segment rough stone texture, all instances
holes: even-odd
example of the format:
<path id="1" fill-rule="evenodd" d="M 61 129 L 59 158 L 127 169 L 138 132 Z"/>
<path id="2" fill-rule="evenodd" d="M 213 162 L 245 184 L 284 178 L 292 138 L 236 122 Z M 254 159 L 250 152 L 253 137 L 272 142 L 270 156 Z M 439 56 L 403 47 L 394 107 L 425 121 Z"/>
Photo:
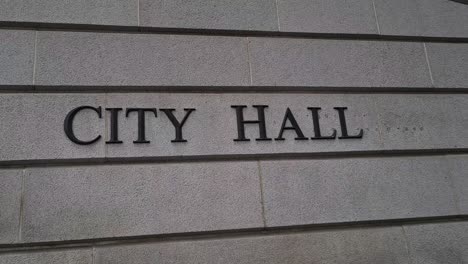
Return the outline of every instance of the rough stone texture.
<path id="1" fill-rule="evenodd" d="M 431 43 L 426 45 L 435 86 L 440 87 L 468 88 L 468 76 L 467 72 L 468 66 L 468 44 L 453 44 Z M 468 25 L 468 23 L 464 25 Z M 468 15 L 468 8 L 467 13 Z"/>
<path id="2" fill-rule="evenodd" d="M 414 264 L 459 264 L 468 263 L 468 222 L 455 222 L 453 223 L 432 224 L 422 225 L 410 225 L 404 227 L 408 241 L 412 262 Z"/>
<path id="3" fill-rule="evenodd" d="M 64 130 L 64 120 L 68 112 L 76 107 L 84 105 L 98 106 L 104 104 L 104 96 L 98 94 L 90 95 L 68 94 L 1 94 L 0 99 L 0 132 L 0 145 L 2 150 L 0 154 L 0 160 L 14 160 L 87 158 L 104 156 L 104 145 L 78 145 L 70 141 L 66 136 Z M 84 140 L 92 140 L 100 131 L 104 131 L 105 122 L 100 120 L 95 112 L 86 109 L 76 116 L 74 125 L 75 135 Z"/>
<path id="4" fill-rule="evenodd" d="M 458 215 L 454 194 L 450 184 L 448 165 L 444 158 L 437 157 L 401 158 L 344 159 L 339 160 L 271 161 L 261 162 L 261 166 L 264 190 L 266 226 L 282 226 L 351 221 L 374 220 L 451 215 Z"/>
<path id="5" fill-rule="evenodd" d="M 18 241 L 18 233 L 20 209 L 20 202 L 22 179 L 22 170 L 14 169 L 2 169 L 0 172 L 0 244 L 13 243 Z"/>
<path id="6" fill-rule="evenodd" d="M 468 37 L 468 15 L 468 5 L 466 5 L 449 0 L 390 0 L 375 0 L 376 11 L 381 33 L 385 35 L 427 36 L 438 37 Z"/>
<path id="7" fill-rule="evenodd" d="M 57 251 L 35 252 L 16 253 L 4 254 L 0 255 L 0 264 L 66 264 L 93 264 L 92 259 L 91 250 L 70 250 L 68 251 Z"/>
<path id="8" fill-rule="evenodd" d="M 165 157 L 204 155 L 339 152 L 344 151 L 457 148 L 468 148 L 468 111 L 466 107 L 468 96 L 460 94 L 449 95 L 405 94 L 249 94 L 184 94 L 151 93 L 123 94 L 114 93 L 108 94 L 0 94 L 0 124 L 6 124 L 0 127 L 0 144 L 5 151 L 0 152 L 0 161 L 13 160 L 120 157 Z M 285 111 L 289 107 L 306 137 L 314 137 L 313 121 L 308 107 L 322 107 L 320 118 L 322 134 L 329 135 L 334 128 L 341 137 L 340 123 L 337 112 L 333 107 L 346 106 L 346 121 L 350 135 L 355 135 L 361 128 L 364 132 L 363 139 L 307 140 L 297 141 L 295 131 L 284 131 L 285 141 L 255 141 L 259 134 L 257 125 L 246 125 L 246 137 L 253 140 L 246 142 L 235 142 L 237 135 L 236 111 L 230 105 L 248 105 L 243 114 L 246 120 L 258 119 L 257 114 L 252 105 L 269 104 L 265 112 L 268 136 L 273 139 L 278 137 Z M 100 106 L 104 109 L 117 107 L 125 109 L 131 107 L 158 108 L 157 116 L 146 114 L 146 138 L 150 144 L 133 144 L 137 137 L 137 114 L 132 112 L 127 118 L 124 110 L 119 113 L 119 137 L 123 144 L 104 144 L 109 138 L 109 129 L 104 128 L 110 119 L 108 111 L 103 110 L 103 118 L 99 119 L 95 113 L 88 110 L 77 115 L 75 123 L 76 134 L 83 140 L 89 140 L 101 134 L 103 138 L 93 145 L 77 145 L 67 138 L 63 130 L 63 122 L 68 112 L 81 105 Z M 161 108 L 176 108 L 175 114 L 180 122 L 185 114 L 182 108 L 196 108 L 183 127 L 183 137 L 189 142 L 181 143 L 170 142 L 175 138 L 175 129 Z"/>
<path id="9" fill-rule="evenodd" d="M 247 44 L 244 38 L 172 35 L 134 34 L 72 33 L 68 32 L 38 32 L 36 78 L 36 83 L 40 85 L 113 85 L 117 86 L 124 85 L 138 86 L 155 85 L 190 85 L 194 86 L 209 85 L 241 86 L 250 84 L 249 69 L 247 59 Z"/>
<path id="10" fill-rule="evenodd" d="M 0 2 L 0 21 L 31 22 L 60 23 L 91 24 L 115 25 L 138 26 L 138 2 L 134 0 L 44 0 L 40 1 L 32 0 L 4 0 Z"/>
<path id="11" fill-rule="evenodd" d="M 80 167 L 56 168 L 39 168 L 28 170 L 25 185 L 25 195 L 23 237 L 24 242 L 79 239 L 172 233 L 262 227 L 259 181 L 256 162 L 232 163 L 213 163 L 166 164 L 154 165 Z"/>
<path id="12" fill-rule="evenodd" d="M 397 263 L 401 264 L 410 263 L 407 254 L 401 228 L 379 228 L 315 232 L 279 235 L 225 239 L 205 240 L 136 245 L 97 249 L 96 256 L 96 264 L 107 264 L 132 263 L 136 264 L 169 263 L 234 263 L 238 264 L 257 263 L 280 264 L 288 263 L 295 264 L 308 264 L 312 263 L 331 264 L 346 264 L 351 263 L 372 264 L 377 263 L 390 264 Z"/>
<path id="13" fill-rule="evenodd" d="M 278 13 L 280 30 L 287 32 L 301 32 L 324 33 L 349 33 L 374 34 L 378 33 L 372 0 L 357 0 L 353 1 L 337 0 L 278 0 Z"/>
<path id="14" fill-rule="evenodd" d="M 189 1 L 183 0 L 174 0 L 170 1 L 158 0 L 140 0 L 140 26 L 182 28 L 224 29 L 245 30 L 257 30 L 278 31 L 277 13 L 275 0 L 193 0 Z"/>
<path id="15" fill-rule="evenodd" d="M 300 86 L 363 87 L 431 87 L 431 81 L 422 43 L 397 42 L 350 41 L 334 40 L 302 39 L 288 39 L 250 38 L 249 45 L 253 85 L 268 86 Z"/>
<path id="16" fill-rule="evenodd" d="M 450 159 L 451 166 L 450 169 L 453 181 L 453 184 L 457 198 L 458 206 L 461 214 L 468 215 L 468 155 L 462 155 L 456 156 Z"/>
<path id="17" fill-rule="evenodd" d="M 0 85 L 31 85 L 33 81 L 34 46 L 35 38 L 35 32 L 31 31 L 0 30 Z"/>

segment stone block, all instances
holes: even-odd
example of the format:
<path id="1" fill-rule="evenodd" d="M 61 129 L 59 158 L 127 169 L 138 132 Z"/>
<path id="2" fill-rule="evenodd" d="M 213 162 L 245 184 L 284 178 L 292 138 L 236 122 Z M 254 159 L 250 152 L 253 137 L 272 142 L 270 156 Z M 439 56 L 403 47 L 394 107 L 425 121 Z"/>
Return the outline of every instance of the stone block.
<path id="1" fill-rule="evenodd" d="M 377 16 L 380 28 L 381 34 L 386 35 L 424 36 L 433 37 L 468 37 L 468 27 L 465 26 L 468 24 L 468 6 L 451 0 L 394 0 L 390 1 L 386 0 L 375 0 L 375 4 Z"/>
<path id="2" fill-rule="evenodd" d="M 36 75 L 36 84 L 44 85 L 125 86 L 182 86 L 186 85 L 195 86 L 241 86 L 250 84 L 246 38 L 169 35 L 141 34 L 128 34 L 69 32 L 39 32 L 38 37 Z"/>
<path id="3" fill-rule="evenodd" d="M 468 147 L 468 121 L 467 96 L 460 94 L 453 95 L 405 94 L 244 94 L 147 93 L 75 94 L 70 93 L 56 94 L 6 94 L 0 95 L 0 132 L 0 145 L 4 151 L 0 153 L 0 161 L 46 159 L 149 157 L 169 157 L 254 154 L 314 153 L 353 151 L 373 151 L 455 149 Z M 265 110 L 265 123 L 268 141 L 259 141 L 259 124 L 245 124 L 245 137 L 251 141 L 236 141 L 238 134 L 235 105 L 247 105 L 243 112 L 245 121 L 258 119 L 258 112 L 252 105 L 269 105 Z M 102 119 L 93 110 L 85 110 L 77 115 L 74 124 L 75 133 L 80 140 L 91 140 L 100 135 L 100 140 L 90 145 L 79 145 L 71 141 L 64 133 L 64 120 L 72 109 L 85 105 L 102 108 Z M 138 113 L 129 113 L 126 118 L 126 109 L 135 108 L 155 108 L 158 114 L 145 113 L 145 144 L 134 143 L 138 138 Z M 298 136 L 294 130 L 284 130 L 283 140 L 277 140 L 288 107 L 307 140 L 295 140 Z M 182 138 L 188 142 L 173 142 L 176 137 L 175 128 L 168 115 L 160 109 L 170 109 L 180 123 L 186 114 L 185 108 L 197 109 L 190 114 L 182 128 Z M 110 139 L 110 112 L 104 108 L 122 108 L 118 116 L 118 138 L 122 144 L 106 144 Z M 322 107 L 319 112 L 321 134 L 326 137 L 332 134 L 333 128 L 337 131 L 335 140 L 315 140 L 314 122 L 309 107 Z M 348 107 L 344 112 L 349 135 L 357 135 L 362 129 L 363 137 L 359 139 L 339 139 L 343 134 L 338 111 L 333 107 Z M 287 119 L 286 127 L 292 126 Z"/>
<path id="4" fill-rule="evenodd" d="M 265 215 L 267 226 L 283 226 L 328 223 L 335 222 L 347 222 L 454 215 L 458 214 L 450 180 L 448 165 L 444 157 L 412 157 L 376 158 L 354 158 L 338 160 L 268 161 L 261 161 L 261 169 L 264 189 Z"/>
<path id="5" fill-rule="evenodd" d="M 431 87 L 430 76 L 424 52 L 423 44 L 406 42 L 354 41 L 306 39 L 258 38 L 249 38 L 249 46 L 252 71 L 252 81 L 254 86 L 303 86 L 336 87 L 392 87 Z"/>
<path id="6" fill-rule="evenodd" d="M 372 0 L 360 0 L 354 1 L 332 0 L 278 0 L 278 13 L 280 30 L 286 32 L 326 33 L 344 33 L 367 34 L 377 34 L 378 32 L 373 6 Z"/>
<path id="7" fill-rule="evenodd" d="M 74 264 L 92 264 L 92 254 L 91 250 L 67 250 L 63 251 L 54 251 L 32 252 L 16 253 L 0 254 L 0 264 L 61 264 L 65 263 Z"/>
<path id="8" fill-rule="evenodd" d="M 84 95 L 76 94 L 0 94 L 0 133 L 1 137 L 0 142 L 0 160 L 62 159 L 79 158 L 104 157 L 104 146 L 99 144 L 89 145 L 77 145 L 67 138 L 64 131 L 64 120 L 69 111 L 79 106 L 86 105 L 94 105 L 98 106 L 104 104 L 104 96 L 97 94 Z M 96 112 L 85 110 L 75 117 L 74 130 L 76 136 L 84 140 L 93 139 L 96 133 L 105 129 L 105 122 L 100 122 Z"/>
<path id="9" fill-rule="evenodd" d="M 0 244 L 14 243 L 18 241 L 19 224 L 20 220 L 20 201 L 21 197 L 22 175 L 22 170 L 16 169 L 1 169 L 0 172 Z"/>
<path id="10" fill-rule="evenodd" d="M 431 43 L 426 45 L 428 54 L 428 58 L 430 62 L 435 87 L 464 88 L 468 88 L 468 76 L 467 72 L 468 64 L 468 44 Z"/>
<path id="11" fill-rule="evenodd" d="M 28 170 L 25 182 L 25 195 L 23 236 L 24 242 L 53 241 L 176 233 L 262 227 L 259 180 L 256 162 L 232 163 L 190 163 L 180 164 L 95 166 L 81 167 L 36 168 Z"/>
<path id="12" fill-rule="evenodd" d="M 29 22 L 86 24 L 111 25 L 138 26 L 138 1 L 118 0 L 69 0 L 65 1 L 61 0 L 45 0 L 41 1 L 29 0 L 25 0 L 15 1 L 8 0 L 0 2 L 0 21 Z"/>
<path id="13" fill-rule="evenodd" d="M 275 0 L 239 0 L 235 1 L 225 0 L 194 0 L 190 1 L 182 0 L 174 0 L 170 1 L 158 0 L 140 0 L 140 26 L 179 28 L 216 29 L 247 30 L 264 31 L 278 31 L 278 25 Z"/>
<path id="14" fill-rule="evenodd" d="M 454 222 L 452 223 L 443 223 L 419 225 L 410 225 L 404 227 L 408 242 L 412 261 L 413 264 L 457 264 L 468 263 L 468 222 Z"/>
<path id="15" fill-rule="evenodd" d="M 222 239 L 193 240 L 189 241 L 131 245 L 105 248 L 98 248 L 96 254 L 96 264 L 111 264 L 129 263 L 142 264 L 165 263 L 201 263 L 208 264 L 213 263 L 240 264 L 257 263 L 280 264 L 288 263 L 293 264 L 308 264 L 312 263 L 331 264 L 347 264 L 351 263 L 372 264 L 376 263 L 389 264 L 397 263 L 402 264 L 410 264 L 402 232 L 400 227 L 393 228 L 379 228 L 346 230 L 338 230 L 272 235 L 268 236 L 264 235 Z"/>
<path id="16" fill-rule="evenodd" d="M 1 41 L 0 46 L 0 86 L 15 85 L 32 85 L 33 81 L 34 53 L 35 32 L 31 31 L 0 30 L 0 37 Z"/>

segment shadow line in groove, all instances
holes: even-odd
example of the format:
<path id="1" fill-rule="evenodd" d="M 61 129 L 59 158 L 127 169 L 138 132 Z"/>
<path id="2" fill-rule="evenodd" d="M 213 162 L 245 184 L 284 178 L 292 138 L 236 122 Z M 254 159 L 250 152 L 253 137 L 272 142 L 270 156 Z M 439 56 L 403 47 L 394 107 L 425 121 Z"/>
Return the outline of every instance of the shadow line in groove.
<path id="1" fill-rule="evenodd" d="M 365 34 L 359 33 L 318 33 L 296 32 L 272 31 L 250 30 L 209 29 L 191 28 L 150 27 L 146 27 L 118 25 L 101 25 L 56 23 L 34 22 L 0 21 L 0 29 L 34 30 L 45 31 L 93 32 L 100 33 L 157 34 L 194 35 L 245 37 L 270 37 L 293 38 L 324 39 L 357 40 L 384 41 L 419 42 L 465 43 L 468 43 L 468 37 L 442 37 L 420 36 L 394 35 Z"/>
<path id="2" fill-rule="evenodd" d="M 383 220 L 363 221 L 346 222 L 292 226 L 269 227 L 263 228 L 254 228 L 230 230 L 222 230 L 199 232 L 173 233 L 171 234 L 149 235 L 120 237 L 112 237 L 89 239 L 58 241 L 41 242 L 10 244 L 0 244 L 0 255 L 9 253 L 27 251 L 38 251 L 77 248 L 106 247 L 111 246 L 146 243 L 157 243 L 185 241 L 195 241 L 215 239 L 227 239 L 248 237 L 267 236 L 282 235 L 323 231 L 332 231 L 367 228 L 381 228 L 397 226 L 452 223 L 468 221 L 468 215 L 453 215 L 447 216 L 412 218 Z"/>

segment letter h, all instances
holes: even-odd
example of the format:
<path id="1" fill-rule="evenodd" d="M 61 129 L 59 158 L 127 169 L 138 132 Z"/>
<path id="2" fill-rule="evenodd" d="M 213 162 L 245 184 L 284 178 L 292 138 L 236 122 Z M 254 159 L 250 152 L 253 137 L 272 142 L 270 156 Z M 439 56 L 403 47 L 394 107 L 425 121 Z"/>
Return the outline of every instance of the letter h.
<path id="1" fill-rule="evenodd" d="M 258 124 L 259 128 L 259 138 L 255 139 L 258 141 L 262 141 L 273 140 L 267 137 L 266 125 L 265 118 L 265 110 L 263 110 L 269 106 L 265 105 L 253 105 L 253 107 L 257 109 L 258 116 L 258 120 L 244 120 L 243 111 L 248 106 L 244 105 L 233 105 L 230 107 L 235 108 L 237 117 L 238 138 L 233 141 L 250 141 L 250 139 L 246 138 L 245 133 L 245 124 Z"/>

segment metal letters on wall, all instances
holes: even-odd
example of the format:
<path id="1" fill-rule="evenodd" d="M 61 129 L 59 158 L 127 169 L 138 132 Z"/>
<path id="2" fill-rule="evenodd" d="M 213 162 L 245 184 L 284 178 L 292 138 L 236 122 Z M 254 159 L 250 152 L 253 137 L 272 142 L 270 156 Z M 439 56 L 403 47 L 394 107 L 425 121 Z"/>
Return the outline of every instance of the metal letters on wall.
<path id="1" fill-rule="evenodd" d="M 252 108 L 256 109 L 257 115 L 257 119 L 247 121 L 244 117 L 244 109 L 248 109 L 248 105 L 232 105 L 237 122 L 237 138 L 232 140 L 236 142 L 249 141 L 252 139 L 246 137 L 245 129 L 258 129 L 258 137 L 254 140 L 259 141 L 286 140 L 284 133 L 289 130 L 295 136 L 293 140 L 324 140 L 347 139 L 361 139 L 364 133 L 362 128 L 357 134 L 349 134 L 345 111 L 349 108 L 345 107 L 334 107 L 339 120 L 339 137 L 337 130 L 333 129 L 331 134 L 325 135 L 322 133 L 320 123 L 320 107 L 310 107 L 306 108 L 312 113 L 313 132 L 311 136 L 304 133 L 290 108 L 286 109 L 278 135 L 274 138 L 268 137 L 271 132 L 267 131 L 265 112 L 267 105 L 253 105 Z M 183 137 L 183 129 L 184 125 L 188 119 L 196 109 L 192 108 L 183 108 L 185 114 L 181 120 L 177 119 L 174 114 L 177 109 L 169 108 L 125 108 L 125 115 L 126 119 L 132 116 L 137 116 L 137 129 L 138 134 L 137 139 L 132 142 L 135 144 L 147 144 L 151 142 L 146 138 L 145 121 L 147 115 L 158 117 L 158 111 L 164 113 L 170 121 L 174 129 L 174 137 L 170 142 L 177 143 L 189 141 Z M 78 139 L 73 130 L 74 117 L 84 110 L 91 110 L 95 112 L 98 119 L 102 119 L 102 107 L 84 106 L 80 106 L 70 111 L 66 116 L 64 122 L 64 131 L 69 140 L 80 145 L 89 145 L 98 142 L 102 137 L 102 135 L 97 135 L 91 140 Z M 119 138 L 118 132 L 119 128 L 118 117 L 123 108 L 105 108 L 109 113 L 110 124 L 109 139 L 105 144 L 119 144 L 123 143 Z"/>

